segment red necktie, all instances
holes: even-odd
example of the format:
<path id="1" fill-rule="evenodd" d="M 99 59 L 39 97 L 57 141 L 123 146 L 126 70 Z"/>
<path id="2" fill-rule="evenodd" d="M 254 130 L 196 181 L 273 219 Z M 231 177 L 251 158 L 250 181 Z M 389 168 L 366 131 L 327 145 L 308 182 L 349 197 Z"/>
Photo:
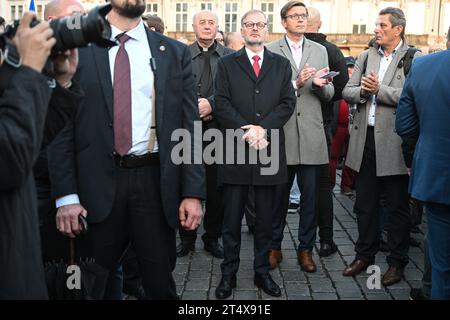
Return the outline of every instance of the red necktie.
<path id="1" fill-rule="evenodd" d="M 132 135 L 131 98 L 131 88 L 130 65 L 129 58 L 125 48 L 125 42 L 131 38 L 127 34 L 122 34 L 118 39 L 120 46 L 115 59 L 114 72 L 113 98 L 114 116 L 114 130 L 115 150 L 121 156 L 126 155 L 132 146 Z"/>
<path id="2" fill-rule="evenodd" d="M 254 60 L 253 65 L 253 67 L 256 77 L 259 77 L 260 71 L 260 67 L 259 63 L 260 57 L 258 55 L 254 55 L 252 59 Z"/>

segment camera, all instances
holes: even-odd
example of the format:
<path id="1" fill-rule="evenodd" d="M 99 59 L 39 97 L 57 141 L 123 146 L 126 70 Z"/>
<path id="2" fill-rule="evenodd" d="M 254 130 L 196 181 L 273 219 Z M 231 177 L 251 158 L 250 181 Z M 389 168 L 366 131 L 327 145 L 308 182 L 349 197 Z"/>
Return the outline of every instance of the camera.
<path id="1" fill-rule="evenodd" d="M 112 9 L 111 4 L 105 4 L 92 9 L 86 17 L 80 14 L 56 19 L 49 21 L 50 26 L 53 30 L 56 43 L 52 49 L 52 56 L 70 49 L 84 47 L 92 42 L 101 47 L 110 47 L 117 44 L 110 40 L 111 36 L 111 27 L 106 18 L 107 13 Z M 11 42 L 7 40 L 13 38 L 19 25 L 19 21 L 15 21 L 13 25 L 9 25 L 4 32 L 0 36 L 0 48 L 4 51 L 6 46 Z M 34 18 L 29 27 L 33 27 L 41 22 Z"/>

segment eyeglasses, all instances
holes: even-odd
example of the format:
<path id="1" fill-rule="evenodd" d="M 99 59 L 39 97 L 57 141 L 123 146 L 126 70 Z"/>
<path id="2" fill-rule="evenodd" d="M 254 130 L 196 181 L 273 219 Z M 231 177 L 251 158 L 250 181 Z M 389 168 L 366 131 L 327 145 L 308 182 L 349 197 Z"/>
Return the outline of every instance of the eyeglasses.
<path id="1" fill-rule="evenodd" d="M 255 26 L 260 30 L 264 29 L 267 25 L 267 23 L 261 22 L 254 23 L 252 22 L 246 22 L 242 24 L 248 29 L 254 29 Z"/>
<path id="2" fill-rule="evenodd" d="M 302 20 L 306 20 L 308 18 L 308 14 L 292 14 L 294 15 L 289 15 L 285 16 L 285 18 L 289 18 L 293 20 L 298 21 L 299 21 L 301 17 Z"/>

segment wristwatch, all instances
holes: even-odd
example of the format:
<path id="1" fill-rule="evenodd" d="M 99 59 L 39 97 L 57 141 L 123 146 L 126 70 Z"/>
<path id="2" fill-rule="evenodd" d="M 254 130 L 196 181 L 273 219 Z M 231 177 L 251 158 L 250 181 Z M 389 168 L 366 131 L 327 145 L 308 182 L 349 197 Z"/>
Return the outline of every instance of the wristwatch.
<path id="1" fill-rule="evenodd" d="M 22 64 L 22 58 L 21 58 L 19 53 L 17 50 L 16 46 L 10 43 L 6 43 L 4 53 L 4 62 L 8 63 L 11 66 L 15 68 L 19 68 Z"/>

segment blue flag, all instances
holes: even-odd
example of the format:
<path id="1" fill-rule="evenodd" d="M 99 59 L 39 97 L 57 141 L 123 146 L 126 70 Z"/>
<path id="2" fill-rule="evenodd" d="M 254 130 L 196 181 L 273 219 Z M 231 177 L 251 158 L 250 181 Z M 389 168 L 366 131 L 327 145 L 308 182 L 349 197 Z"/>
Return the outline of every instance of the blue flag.
<path id="1" fill-rule="evenodd" d="M 29 7 L 29 12 L 34 12 L 36 13 L 35 1 L 33 0 L 31 0 Z"/>

